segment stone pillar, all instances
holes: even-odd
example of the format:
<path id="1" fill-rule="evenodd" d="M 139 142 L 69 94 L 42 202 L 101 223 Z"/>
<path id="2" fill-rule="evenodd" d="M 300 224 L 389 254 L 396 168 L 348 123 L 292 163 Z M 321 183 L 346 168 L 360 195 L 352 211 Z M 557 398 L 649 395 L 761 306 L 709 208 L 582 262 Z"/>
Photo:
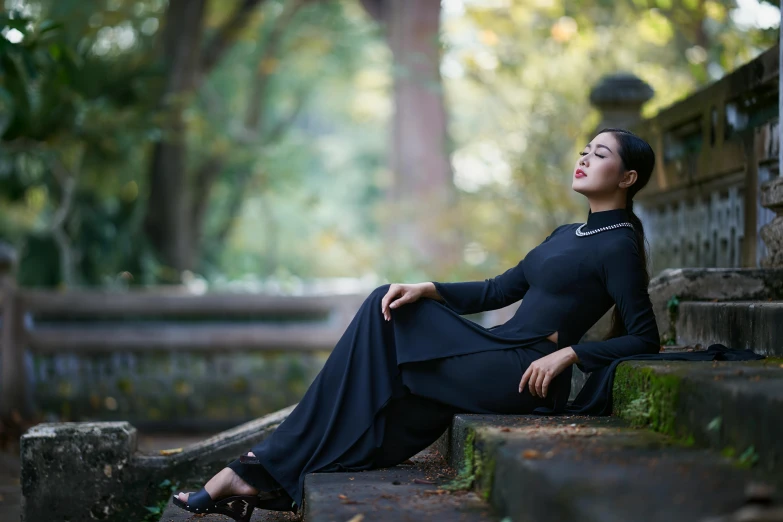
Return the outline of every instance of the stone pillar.
<path id="1" fill-rule="evenodd" d="M 29 429 L 21 438 L 22 522 L 49 522 L 60 519 L 74 522 L 100 520 L 126 520 L 129 512 L 138 512 L 142 500 L 126 486 L 132 483 L 131 459 L 137 448 L 137 430 L 127 422 L 70 422 L 40 424 Z"/>
<path id="2" fill-rule="evenodd" d="M 764 268 L 783 267 L 783 74 L 780 74 L 780 68 L 783 64 L 783 45 L 780 45 L 779 54 L 779 104 L 778 137 L 779 143 L 778 150 L 779 164 L 779 173 L 778 177 L 761 185 L 760 190 L 760 202 L 763 207 L 773 210 L 777 215 L 772 221 L 761 227 L 759 233 L 767 248 L 767 256 L 761 259 L 760 264 Z M 781 24 L 780 33 L 783 37 L 783 24 Z M 783 0 L 780 6 L 783 10 Z"/>
<path id="3" fill-rule="evenodd" d="M 9 425 L 16 425 L 24 418 L 30 418 L 32 414 L 31 407 L 27 400 L 25 391 L 26 379 L 24 361 L 24 348 L 21 344 L 19 336 L 22 318 L 21 310 L 19 309 L 15 276 L 17 261 L 16 252 L 12 246 L 0 241 L 0 301 L 2 320 L 2 330 L 0 334 L 0 357 L 2 368 L 0 376 L 0 418 L 9 421 Z"/>
<path id="4" fill-rule="evenodd" d="M 762 206 L 774 211 L 777 215 L 773 220 L 760 228 L 759 233 L 767 248 L 767 256 L 761 259 L 760 263 L 763 268 L 783 267 L 783 177 L 778 177 L 770 181 L 763 183 L 760 188 L 760 201 Z"/>
<path id="5" fill-rule="evenodd" d="M 631 73 L 619 73 L 605 76 L 601 80 L 592 90 L 590 94 L 590 103 L 602 112 L 602 120 L 593 132 L 594 135 L 603 127 L 616 127 L 628 129 L 641 118 L 641 109 L 644 103 L 653 97 L 654 91 L 647 83 Z"/>

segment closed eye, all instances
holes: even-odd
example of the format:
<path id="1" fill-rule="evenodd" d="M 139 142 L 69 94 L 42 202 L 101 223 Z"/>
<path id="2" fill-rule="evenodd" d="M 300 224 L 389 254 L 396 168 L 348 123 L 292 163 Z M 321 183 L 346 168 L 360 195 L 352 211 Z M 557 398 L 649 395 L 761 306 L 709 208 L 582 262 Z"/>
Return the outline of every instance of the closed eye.
<path id="1" fill-rule="evenodd" d="M 583 156 L 587 154 L 588 153 L 582 152 L 581 151 L 580 156 Z M 602 156 L 597 154 L 595 155 L 600 158 L 604 158 L 606 156 Z"/>

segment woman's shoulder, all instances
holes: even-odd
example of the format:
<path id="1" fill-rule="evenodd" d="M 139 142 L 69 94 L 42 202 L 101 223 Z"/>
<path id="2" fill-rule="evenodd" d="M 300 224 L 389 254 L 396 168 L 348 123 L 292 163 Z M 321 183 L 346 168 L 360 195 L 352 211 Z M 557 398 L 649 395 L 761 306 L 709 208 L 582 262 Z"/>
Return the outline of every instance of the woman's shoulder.
<path id="1" fill-rule="evenodd" d="M 583 223 L 567 223 L 559 226 L 554 229 L 550 235 L 554 235 L 560 233 L 566 232 L 570 230 L 574 230 Z"/>
<path id="2" fill-rule="evenodd" d="M 600 257 L 606 262 L 621 262 L 625 259 L 635 258 L 640 256 L 640 252 L 638 240 L 635 231 L 629 227 L 622 227 L 601 233 L 606 235 L 600 249 Z"/>

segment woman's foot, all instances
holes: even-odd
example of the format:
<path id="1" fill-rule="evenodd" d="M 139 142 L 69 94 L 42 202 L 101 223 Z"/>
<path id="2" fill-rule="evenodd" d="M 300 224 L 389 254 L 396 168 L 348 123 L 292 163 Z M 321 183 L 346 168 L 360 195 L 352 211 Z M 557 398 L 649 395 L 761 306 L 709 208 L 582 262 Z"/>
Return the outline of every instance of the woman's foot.
<path id="1" fill-rule="evenodd" d="M 217 500 L 234 495 L 258 495 L 258 490 L 243 480 L 230 468 L 225 467 L 203 486 L 212 499 Z M 179 492 L 177 497 L 184 502 L 187 502 L 190 493 L 185 493 Z"/>

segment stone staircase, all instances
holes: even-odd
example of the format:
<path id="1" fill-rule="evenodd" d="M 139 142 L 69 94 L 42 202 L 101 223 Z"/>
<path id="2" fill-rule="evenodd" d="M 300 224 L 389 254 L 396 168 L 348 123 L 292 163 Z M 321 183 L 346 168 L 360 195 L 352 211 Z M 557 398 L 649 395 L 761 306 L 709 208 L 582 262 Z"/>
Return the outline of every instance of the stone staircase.
<path id="1" fill-rule="evenodd" d="M 429 449 L 395 468 L 354 473 L 310 474 L 305 481 L 305 503 L 299 515 L 257 510 L 252 520 L 363 521 L 377 520 L 554 521 L 783 521 L 783 356 L 783 270 L 727 269 L 683 269 L 665 271 L 651 282 L 650 291 L 661 333 L 668 332 L 671 344 L 663 348 L 672 352 L 702 349 L 715 342 L 768 355 L 764 360 L 744 362 L 632 361 L 618 365 L 613 386 L 613 415 L 608 417 L 456 415 L 451 428 Z M 106 520 L 153 520 L 155 515 L 135 509 L 161 502 L 162 520 L 229 520 L 218 515 L 196 516 L 165 503 L 176 481 L 178 490 L 192 490 L 214 472 L 268 434 L 288 415 L 289 408 L 183 449 L 172 455 L 139 455 L 135 450 L 134 429 L 125 423 L 113 423 L 37 426 L 23 437 L 22 482 L 27 522 L 51 520 L 36 504 L 54 506 L 73 522 L 99 514 Z M 57 487 L 61 480 L 92 481 L 81 499 L 63 495 Z M 85 456 L 97 448 L 101 453 L 100 466 Z M 604 326 L 600 323 L 585 337 L 597 338 Z M 575 394 L 586 376 L 575 373 Z"/>

